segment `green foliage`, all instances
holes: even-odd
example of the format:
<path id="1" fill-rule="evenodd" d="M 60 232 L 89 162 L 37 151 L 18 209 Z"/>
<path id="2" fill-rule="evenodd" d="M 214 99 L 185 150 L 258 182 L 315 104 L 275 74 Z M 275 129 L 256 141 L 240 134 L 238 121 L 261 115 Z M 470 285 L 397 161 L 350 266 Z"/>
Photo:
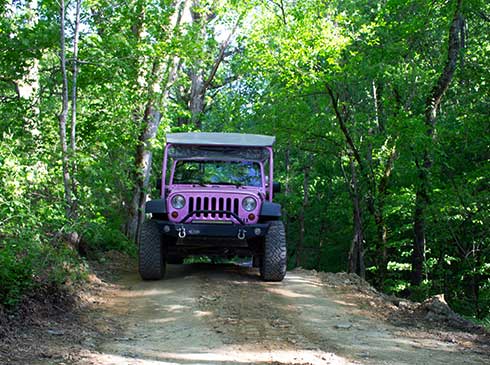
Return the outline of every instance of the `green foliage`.
<path id="1" fill-rule="evenodd" d="M 97 254 L 100 252 L 112 250 L 117 250 L 125 253 L 131 256 L 136 256 L 136 245 L 126 237 L 120 229 L 119 227 L 115 226 L 109 222 L 103 217 L 98 218 L 86 223 L 80 230 L 82 234 L 83 239 L 87 242 L 89 250 Z"/>
<path id="2" fill-rule="evenodd" d="M 39 293 L 56 293 L 64 288 L 85 278 L 86 268 L 76 252 L 65 244 L 59 243 L 54 247 L 51 243 L 32 242 L 32 237 L 25 237 L 22 241 L 12 240 L 5 240 L 5 247 L 0 247 L 0 278 L 2 285 L 0 292 L 0 303 L 12 309 L 26 295 L 35 295 Z"/>
<path id="3" fill-rule="evenodd" d="M 383 290 L 421 300 L 433 294 L 444 293 L 450 304 L 461 313 L 485 318 L 489 310 L 488 264 L 490 247 L 488 239 L 489 183 L 488 75 L 490 60 L 485 52 L 490 44 L 488 19 L 481 15 L 490 12 L 489 6 L 479 2 L 464 3 L 463 14 L 473 40 L 465 39 L 454 80 L 446 94 L 437 116 L 437 137 L 433 140 L 427 136 L 424 114 L 426 98 L 443 69 L 447 54 L 448 33 L 456 2 L 390 1 L 379 3 L 366 1 L 346 2 L 308 0 L 300 3 L 285 2 L 283 10 L 275 3 L 263 4 L 257 12 L 250 27 L 240 40 L 243 50 L 233 61 L 233 72 L 241 76 L 239 81 L 223 88 L 213 99 L 213 107 L 206 116 L 205 129 L 272 134 L 277 136 L 276 178 L 286 186 L 286 192 L 278 197 L 286 214 L 289 249 L 289 268 L 298 263 L 298 251 L 303 251 L 299 261 L 300 266 L 330 271 L 345 270 L 352 236 L 352 201 L 348 193 L 350 181 L 349 158 L 353 148 L 347 143 L 326 88 L 331 87 L 346 121 L 347 130 L 365 166 L 356 165 L 361 194 L 367 278 Z M 415 192 L 420 180 L 417 164 L 429 144 L 433 162 L 430 174 L 430 206 L 426 218 L 427 250 L 425 254 L 424 274 L 426 279 L 419 287 L 411 287 Z M 380 266 L 380 223 L 375 220 L 372 206 L 383 216 L 383 224 L 386 229 L 386 268 Z M 307 192 L 303 187 L 305 165 L 310 167 Z M 393 165 L 388 178 L 384 176 L 393 152 Z M 302 239 L 301 220 L 306 222 Z M 380 184 L 387 184 L 384 192 L 379 191 Z"/>
<path id="4" fill-rule="evenodd" d="M 435 138 L 428 137 L 424 117 L 426 100 L 446 61 L 448 33 L 456 1 L 328 1 L 313 0 L 277 2 L 267 1 L 198 1 L 194 11 L 200 20 L 193 22 L 186 18 L 181 27 L 171 32 L 172 1 L 133 1 L 116 6 L 108 0 L 85 1 L 79 57 L 77 151 L 70 159 L 75 165 L 77 219 L 65 218 L 57 115 L 60 109 L 58 4 L 42 0 L 36 12 L 23 3 L 15 3 L 15 12 L 0 6 L 0 256 L 1 303 L 13 305 L 30 290 L 61 286 L 83 273 L 83 261 L 61 241 L 65 234 L 76 231 L 90 250 L 120 250 L 134 254 L 135 247 L 123 234 L 137 173 L 135 158 L 147 101 L 153 98 L 163 117 L 157 138 L 144 147 L 153 150 L 152 171 L 160 171 L 165 132 L 197 130 L 260 133 L 276 135 L 275 179 L 282 183 L 284 192 L 276 197 L 283 207 L 289 246 L 288 268 L 298 265 L 326 271 L 346 270 L 353 235 L 352 160 L 360 196 L 367 276 L 381 290 L 418 299 L 442 292 L 456 311 L 486 321 L 490 311 L 490 242 L 487 228 L 490 224 L 490 129 L 489 121 L 490 69 L 490 4 L 479 0 L 463 3 L 465 41 L 453 80 L 438 111 Z M 415 191 L 421 183 L 420 171 L 427 172 L 430 195 L 425 228 L 427 239 L 423 285 L 411 287 Z M 202 126 L 190 123 L 191 74 L 211 70 L 222 41 L 239 19 L 239 26 L 207 91 Z M 161 61 L 179 56 L 179 74 L 169 90 L 150 89 L 146 78 Z M 432 168 L 424 170 L 416 167 L 426 150 L 431 154 Z M 72 30 L 67 32 L 67 57 L 71 60 Z M 33 86 L 29 97 L 20 96 L 21 86 Z M 165 85 L 168 72 L 163 66 L 159 85 Z M 362 161 L 354 160 L 354 148 Z M 150 188 L 159 174 L 153 173 Z M 341 127 L 338 113 L 346 124 Z"/>

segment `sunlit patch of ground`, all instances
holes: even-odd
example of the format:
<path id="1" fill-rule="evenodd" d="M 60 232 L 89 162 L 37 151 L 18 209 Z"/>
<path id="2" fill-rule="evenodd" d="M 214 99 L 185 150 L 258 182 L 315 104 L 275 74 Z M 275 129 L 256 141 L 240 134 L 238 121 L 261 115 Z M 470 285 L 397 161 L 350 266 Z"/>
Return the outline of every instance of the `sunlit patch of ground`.
<path id="1" fill-rule="evenodd" d="M 346 360 L 339 357 L 332 353 L 328 353 L 309 351 L 273 351 L 275 352 L 247 351 L 221 352 L 222 350 L 216 350 L 212 352 L 194 353 L 177 353 L 161 352 L 157 354 L 153 354 L 148 358 L 139 358 L 138 355 L 124 356 L 112 354 L 104 354 L 94 355 L 94 361 L 98 364 L 105 364 L 109 365 L 116 364 L 153 365 L 196 364 L 227 364 L 231 365 L 248 364 L 289 364 L 322 365 L 327 364 L 338 365 L 351 364 Z"/>
<path id="2" fill-rule="evenodd" d="M 263 283 L 255 269 L 229 265 L 170 265 L 167 276 L 163 281 L 142 282 L 135 272 L 123 272 L 115 284 L 100 284 L 100 292 L 92 300 L 99 308 L 87 312 L 85 328 L 74 322 L 70 327 L 56 328 L 47 336 L 46 328 L 37 332 L 37 350 L 31 355 L 11 364 L 49 365 L 53 364 L 88 365 L 164 365 L 171 364 L 240 365 L 244 364 L 265 365 L 384 364 L 489 364 L 489 346 L 483 343 L 476 334 L 449 332 L 441 329 L 436 334 L 413 326 L 397 326 L 385 320 L 388 316 L 382 312 L 394 310 L 392 304 L 361 280 L 346 274 L 323 274 L 302 270 L 291 272 L 281 283 Z"/>

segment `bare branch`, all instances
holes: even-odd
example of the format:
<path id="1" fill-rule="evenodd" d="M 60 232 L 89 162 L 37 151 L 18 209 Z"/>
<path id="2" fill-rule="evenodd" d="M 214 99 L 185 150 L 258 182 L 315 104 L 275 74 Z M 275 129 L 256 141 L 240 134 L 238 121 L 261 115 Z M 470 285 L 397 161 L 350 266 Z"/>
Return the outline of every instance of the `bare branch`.
<path id="1" fill-rule="evenodd" d="M 363 165 L 364 165 L 359 152 L 354 142 L 346 125 L 346 121 L 349 117 L 349 112 L 345 106 L 342 107 L 342 112 L 340 111 L 338 101 L 338 95 L 335 95 L 331 88 L 327 83 L 326 87 L 331 100 L 332 106 L 334 110 L 336 117 L 348 145 L 351 149 L 353 153 L 355 159 L 361 168 L 361 171 L 363 171 Z"/>
<path id="2" fill-rule="evenodd" d="M 214 63 L 211 71 L 203 86 L 203 90 L 208 89 L 214 78 L 218 69 L 224 58 L 225 52 L 230 42 L 232 37 L 235 33 L 242 18 L 244 14 L 243 12 L 237 19 L 232 30 L 229 34 L 225 41 L 221 44 L 219 53 Z"/>
<path id="3" fill-rule="evenodd" d="M 449 34 L 448 57 L 444 68 L 426 101 L 426 105 L 425 120 L 428 127 L 427 135 L 432 136 L 434 132 L 437 111 L 441 102 L 443 96 L 449 87 L 456 69 L 458 57 L 461 47 L 460 33 L 461 25 L 463 21 L 463 17 L 461 13 L 462 0 L 458 0 L 454 17 L 450 27 Z"/>
<path id="4" fill-rule="evenodd" d="M 479 11 L 481 12 L 478 12 L 478 15 L 485 21 L 490 22 L 490 16 L 486 15 L 483 11 Z"/>
<path id="5" fill-rule="evenodd" d="M 284 25 L 288 24 L 287 23 L 286 18 L 285 8 L 283 0 L 279 0 L 275 1 L 273 0 L 269 0 L 270 4 L 271 3 L 280 9 L 281 15 L 279 18 L 280 18 Z"/>

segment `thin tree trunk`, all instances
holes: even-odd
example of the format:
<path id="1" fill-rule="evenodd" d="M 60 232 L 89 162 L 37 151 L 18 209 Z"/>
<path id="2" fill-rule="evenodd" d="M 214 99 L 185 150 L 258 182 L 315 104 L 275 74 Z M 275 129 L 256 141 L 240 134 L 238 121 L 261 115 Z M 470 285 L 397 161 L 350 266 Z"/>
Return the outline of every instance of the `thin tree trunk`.
<path id="1" fill-rule="evenodd" d="M 354 230 L 351 248 L 349 252 L 349 259 L 348 272 L 359 274 L 360 277 L 365 278 L 364 249 L 364 239 L 362 223 L 362 218 L 360 200 L 356 170 L 354 161 L 351 159 L 350 163 L 351 171 L 351 185 L 353 208 L 353 226 Z"/>
<path id="2" fill-rule="evenodd" d="M 202 70 L 197 70 L 196 72 L 192 72 L 190 76 L 191 80 L 191 86 L 189 104 L 189 110 L 191 114 L 191 123 L 195 125 L 197 129 L 201 129 L 202 126 L 201 121 L 201 117 L 204 110 L 204 104 L 205 95 L 206 91 L 204 87 L 204 78 Z"/>
<path id="3" fill-rule="evenodd" d="M 376 255 L 374 259 L 376 266 L 378 270 L 378 274 L 375 281 L 378 288 L 383 288 L 387 267 L 387 228 L 384 216 L 385 199 L 388 192 L 388 184 L 397 154 L 396 151 L 396 140 L 386 161 L 383 173 L 376 188 L 375 194 L 376 196 L 369 199 L 368 202 L 368 209 L 374 218 L 376 229 Z"/>
<path id="4" fill-rule="evenodd" d="M 129 207 L 126 231 L 128 238 L 137 242 L 141 225 L 144 221 L 145 205 L 147 198 L 147 192 L 151 172 L 152 152 L 150 148 L 151 140 L 155 138 L 161 121 L 161 113 L 155 108 L 156 100 L 149 100 L 146 106 L 143 121 L 144 126 L 138 139 L 138 144 L 135 159 L 135 168 L 137 172 L 135 180 L 135 187 L 133 191 L 133 197 Z M 165 85 L 165 90 L 162 95 L 163 107 L 168 97 L 169 89 L 176 78 L 179 59 L 174 57 L 170 62 L 167 81 Z"/>
<path id="5" fill-rule="evenodd" d="M 62 108 L 58 117 L 59 121 L 59 128 L 62 157 L 62 167 L 64 188 L 65 204 L 66 217 L 71 219 L 73 211 L 72 212 L 73 204 L 71 186 L 71 179 L 69 169 L 69 158 L 66 134 L 66 125 L 68 110 L 68 80 L 66 68 L 65 33 L 65 4 L 64 0 L 60 0 L 60 62 L 62 77 Z"/>
<path id="6" fill-rule="evenodd" d="M 77 88 L 78 66 L 78 48 L 79 36 L 80 14 L 82 0 L 76 0 L 75 20 L 75 24 L 73 46 L 73 57 L 72 80 L 71 110 L 70 150 L 71 164 L 71 174 L 72 181 L 71 181 L 73 197 L 74 197 L 73 204 L 73 211 L 72 213 L 75 219 L 77 215 L 77 183 L 75 178 L 76 174 L 76 135 L 77 113 Z"/>
<path id="7" fill-rule="evenodd" d="M 373 96 L 374 100 L 375 112 L 376 121 L 379 133 L 385 133 L 385 117 L 384 108 L 382 100 L 383 90 L 383 83 L 378 81 L 373 81 L 372 85 L 373 89 Z"/>
<path id="8" fill-rule="evenodd" d="M 364 161 L 361 157 L 360 152 L 356 146 L 347 126 L 346 122 L 348 119 L 348 112 L 345 106 L 341 109 L 338 100 L 338 95 L 336 95 L 329 85 L 325 86 L 330 97 L 333 109 L 349 150 L 350 159 L 351 177 L 349 186 L 349 190 L 353 205 L 353 237 L 349 253 L 348 264 L 348 271 L 356 273 L 363 278 L 365 277 L 364 248 L 364 239 L 362 223 L 361 204 L 361 200 L 355 163 L 357 162 L 362 175 L 367 172 L 364 166 Z M 348 180 L 345 171 L 343 171 L 347 183 Z M 375 179 L 370 175 L 371 183 Z"/>
<path id="9" fill-rule="evenodd" d="M 331 87 L 327 83 L 326 88 L 331 100 L 332 105 L 337 121 L 346 141 L 347 146 L 351 149 L 353 156 L 360 167 L 361 171 L 365 170 L 364 166 L 364 162 L 358 149 L 355 144 L 353 139 L 350 133 L 346 123 L 349 119 L 349 114 L 347 109 L 345 105 L 342 106 L 342 110 L 339 104 L 339 96 L 335 94 Z"/>
<path id="10" fill-rule="evenodd" d="M 190 73 L 191 85 L 189 104 L 189 109 L 191 113 L 191 121 L 198 129 L 202 129 L 202 117 L 205 107 L 205 100 L 206 94 L 212 83 L 220 66 L 223 61 L 225 56 L 225 52 L 229 45 L 232 37 L 235 33 L 242 18 L 243 14 L 239 16 L 227 38 L 222 42 L 217 56 L 207 77 L 205 77 L 206 71 L 202 67 L 202 62 L 198 62 Z M 193 22 L 202 22 L 201 29 L 201 36 L 204 40 L 206 36 L 206 24 L 201 13 L 191 12 L 193 18 Z"/>
<path id="11" fill-rule="evenodd" d="M 131 227 L 131 231 L 134 232 L 134 237 L 130 237 L 137 241 L 137 237 L 139 237 L 139 231 L 141 224 L 144 220 L 144 205 L 146 201 L 146 197 L 150 174 L 152 161 L 152 153 L 150 149 L 150 141 L 156 136 L 157 130 L 161 120 L 161 116 L 159 112 L 154 109 L 151 105 L 148 105 L 145 115 L 145 127 L 143 132 L 140 136 L 136 156 L 136 165 L 138 172 L 138 176 L 136 184 L 138 189 L 137 193 L 133 195 L 132 205 L 134 208 L 135 215 L 132 222 L 135 226 Z"/>
<path id="12" fill-rule="evenodd" d="M 426 238 L 426 219 L 427 209 L 430 203 L 430 171 L 433 165 L 431 153 L 431 146 L 425 146 L 422 158 L 422 162 L 417 161 L 418 177 L 413 225 L 414 235 L 412 261 L 411 284 L 416 287 L 421 284 L 423 277 L 423 268 L 425 260 Z M 444 68 L 437 81 L 426 100 L 425 120 L 425 124 L 427 128 L 427 135 L 433 140 L 435 136 L 437 112 L 442 100 L 442 98 L 449 87 L 456 69 L 459 54 L 461 46 L 459 35 L 463 18 L 461 12 L 462 4 L 462 0 L 457 0 L 455 14 L 452 21 L 449 32 L 448 47 L 448 57 Z"/>
<path id="13" fill-rule="evenodd" d="M 304 175 L 303 182 L 303 201 L 300 213 L 298 218 L 300 227 L 299 238 L 298 243 L 296 249 L 296 267 L 300 267 L 302 263 L 303 251 L 304 247 L 305 235 L 305 217 L 306 207 L 308 206 L 309 194 L 309 181 L 310 165 L 305 166 L 303 171 Z"/>
<path id="14" fill-rule="evenodd" d="M 387 270 L 387 235 L 388 231 L 384 217 L 384 209 L 385 203 L 384 201 L 387 194 L 388 183 L 393 167 L 396 156 L 396 146 L 394 146 L 389 157 L 385 167 L 384 173 L 379 183 L 376 204 L 376 213 L 374 216 L 377 229 L 377 235 L 378 247 L 377 251 L 379 275 L 379 287 L 383 288 Z"/>

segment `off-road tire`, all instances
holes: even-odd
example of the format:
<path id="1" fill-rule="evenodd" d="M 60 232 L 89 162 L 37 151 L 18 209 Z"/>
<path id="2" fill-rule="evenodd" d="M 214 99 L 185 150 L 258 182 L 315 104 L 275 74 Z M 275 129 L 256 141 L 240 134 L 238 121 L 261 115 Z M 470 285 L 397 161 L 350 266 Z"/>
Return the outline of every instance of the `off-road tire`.
<path id="1" fill-rule="evenodd" d="M 147 220 L 142 223 L 139 245 L 139 274 L 143 280 L 158 280 L 163 278 L 166 266 L 161 235 L 157 223 L 152 220 Z"/>
<path id="2" fill-rule="evenodd" d="M 282 221 L 272 221 L 265 239 L 264 246 L 264 256 L 263 254 L 260 270 L 261 278 L 265 281 L 282 281 L 286 273 L 286 261 L 287 257 L 286 248 L 286 240 L 284 226 Z"/>

